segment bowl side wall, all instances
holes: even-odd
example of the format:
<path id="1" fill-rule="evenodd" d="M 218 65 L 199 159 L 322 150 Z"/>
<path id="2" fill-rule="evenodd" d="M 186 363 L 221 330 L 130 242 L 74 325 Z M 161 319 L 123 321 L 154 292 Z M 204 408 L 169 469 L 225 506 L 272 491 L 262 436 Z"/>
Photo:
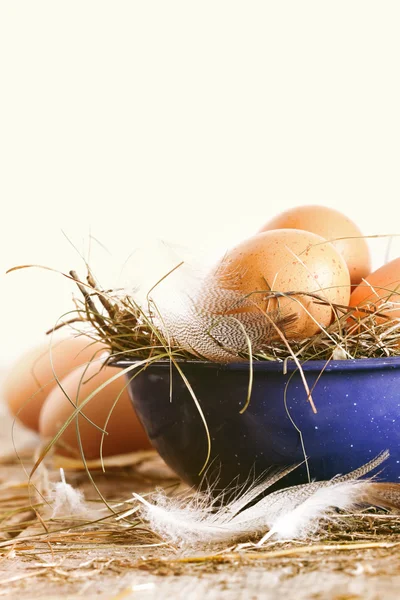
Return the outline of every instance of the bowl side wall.
<path id="1" fill-rule="evenodd" d="M 204 425 L 191 395 L 177 370 L 173 368 L 172 383 L 172 400 L 170 400 L 170 370 L 164 366 L 152 365 L 130 382 L 130 392 L 133 404 L 153 444 L 167 463 L 187 482 L 194 485 L 219 480 L 218 488 L 222 489 L 234 483 L 243 483 L 250 476 L 258 476 L 269 470 L 282 469 L 292 464 L 302 463 L 281 485 L 303 483 L 308 481 L 307 464 L 311 478 L 326 479 L 357 468 L 385 449 L 389 449 L 392 455 L 384 466 L 381 478 L 390 481 L 399 481 L 400 431 L 397 421 L 400 403 L 400 367 L 382 365 L 382 369 L 326 370 L 319 379 L 319 371 L 308 371 L 306 375 L 309 386 L 315 385 L 312 394 L 318 413 L 313 413 L 299 374 L 292 371 L 285 375 L 273 370 L 255 370 L 251 399 L 248 408 L 241 414 L 246 401 L 249 378 L 248 369 L 203 368 L 200 364 L 181 365 L 203 411 L 211 435 L 211 455 L 205 477 L 199 474 L 207 456 L 207 440 Z M 305 465 L 305 452 L 308 459 Z"/>

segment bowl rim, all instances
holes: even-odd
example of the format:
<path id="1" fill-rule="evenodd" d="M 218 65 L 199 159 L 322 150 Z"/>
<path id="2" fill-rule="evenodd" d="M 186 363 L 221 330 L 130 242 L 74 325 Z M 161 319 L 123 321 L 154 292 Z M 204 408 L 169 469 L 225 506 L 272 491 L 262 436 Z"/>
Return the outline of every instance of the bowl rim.
<path id="1" fill-rule="evenodd" d="M 394 356 L 392 357 L 366 358 L 356 359 L 330 360 L 310 360 L 299 363 L 304 371 L 363 371 L 384 370 L 400 368 L 400 356 Z M 211 361 L 176 359 L 176 362 L 190 369 L 195 369 L 233 371 L 238 371 L 249 370 L 250 361 L 246 361 L 227 363 L 220 363 Z M 269 361 L 253 360 L 253 372 L 275 372 L 279 373 L 291 372 L 299 369 L 293 359 L 289 359 L 285 361 Z M 121 358 L 121 359 L 109 362 L 109 366 L 113 366 L 117 368 L 125 368 L 143 360 L 131 358 Z M 170 360 L 165 359 L 150 363 L 145 369 L 170 369 Z"/>

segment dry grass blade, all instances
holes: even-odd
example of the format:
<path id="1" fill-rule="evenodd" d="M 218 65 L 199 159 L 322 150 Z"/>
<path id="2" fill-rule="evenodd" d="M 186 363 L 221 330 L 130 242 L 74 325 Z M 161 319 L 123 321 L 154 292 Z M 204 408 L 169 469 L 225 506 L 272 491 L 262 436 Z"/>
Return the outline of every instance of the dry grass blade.
<path id="1" fill-rule="evenodd" d="M 296 303 L 300 295 L 307 295 L 317 303 L 330 305 L 336 317 L 331 325 L 310 338 L 299 340 L 288 339 L 280 328 L 273 340 L 265 343 L 262 349 L 252 354 L 246 337 L 250 352 L 241 352 L 238 356 L 238 360 L 246 359 L 276 361 L 284 361 L 295 356 L 301 361 L 316 360 L 332 360 L 338 348 L 346 358 L 375 358 L 389 356 L 400 356 L 400 322 L 389 318 L 391 305 L 390 300 L 383 299 L 376 307 L 363 307 L 364 318 L 354 317 L 355 309 L 347 306 L 332 304 L 326 301 L 323 296 L 315 293 L 288 292 L 284 294 L 267 290 L 256 294 L 264 294 L 266 300 L 292 297 Z M 110 349 L 110 361 L 126 358 L 137 359 L 154 358 L 169 348 L 176 359 L 191 360 L 198 360 L 198 354 L 174 345 L 173 340 L 164 338 L 156 324 L 149 304 L 149 312 L 145 312 L 130 295 L 121 296 L 119 292 L 102 290 L 89 278 L 89 283 L 81 283 L 74 272 L 74 277 L 83 295 L 83 300 L 79 309 L 79 320 L 90 323 L 94 328 L 95 337 L 108 345 Z M 265 317 L 270 322 L 274 320 L 267 312 Z M 96 297 L 101 305 L 101 309 L 95 306 Z M 289 327 L 290 331 L 290 320 L 287 316 Z"/>
<path id="2" fill-rule="evenodd" d="M 367 306 L 362 309 L 363 317 L 357 316 L 355 308 L 329 303 L 321 294 L 296 291 L 283 293 L 269 289 L 255 292 L 263 295 L 267 301 L 284 297 L 291 298 L 298 303 L 298 296 L 309 296 L 315 303 L 329 304 L 335 316 L 332 324 L 312 337 L 302 340 L 287 339 L 283 327 L 270 343 L 266 342 L 263 347 L 252 355 L 253 360 L 284 361 L 294 355 L 302 361 L 332 359 L 338 347 L 347 358 L 376 358 L 390 356 L 400 356 L 400 321 L 389 317 L 393 307 L 390 297 L 393 291 L 388 290 L 387 298 L 383 297 L 375 306 Z M 91 325 L 92 330 L 91 334 L 94 340 L 100 340 L 110 348 L 110 362 L 125 358 L 139 360 L 160 358 L 168 348 L 176 359 L 191 360 L 199 360 L 198 354 L 174 345 L 174 341 L 165 337 L 157 325 L 157 315 L 152 312 L 152 303 L 148 302 L 146 311 L 137 303 L 132 295 L 125 294 L 119 290 L 104 290 L 97 283 L 88 265 L 88 272 L 86 281 L 81 280 L 73 270 L 70 274 L 60 273 L 65 277 L 75 282 L 81 294 L 81 299 L 76 299 L 76 311 L 70 311 L 68 319 L 56 325 L 52 331 L 61 327 L 78 323 Z M 32 267 L 44 268 L 50 271 L 57 272 L 53 269 L 36 265 L 23 265 L 9 270 L 9 272 Z M 243 351 L 238 356 L 238 360 L 249 359 L 250 352 Z M 276 316 L 266 313 L 266 319 L 275 320 Z M 288 323 L 290 333 L 290 320 L 287 316 Z M 163 279 L 171 274 L 167 273 Z"/>

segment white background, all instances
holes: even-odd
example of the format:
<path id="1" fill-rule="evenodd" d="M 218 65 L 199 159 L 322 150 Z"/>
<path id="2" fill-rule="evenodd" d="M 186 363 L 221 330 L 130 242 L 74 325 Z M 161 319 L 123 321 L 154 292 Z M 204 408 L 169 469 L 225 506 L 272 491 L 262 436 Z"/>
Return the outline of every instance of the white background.
<path id="1" fill-rule="evenodd" d="M 38 270 L 3 274 L 7 268 L 24 263 L 38 263 L 64 270 L 75 267 L 83 271 L 79 256 L 65 236 L 87 257 L 90 233 L 109 250 L 92 241 L 91 263 L 96 272 L 112 279 L 133 249 L 161 238 L 202 253 L 207 248 L 216 255 L 256 230 L 275 213 L 296 204 L 315 203 L 336 207 L 355 220 L 365 234 L 400 233 L 399 209 L 400 187 L 400 5 L 399 1 L 241 1 L 117 1 L 31 1 L 3 0 L 0 4 L 0 244 L 1 362 L 6 363 L 37 341 L 60 314 L 71 308 L 72 286 L 60 276 Z M 387 240 L 371 242 L 375 267 L 382 262 Z M 141 253 L 142 268 L 152 270 L 152 261 Z M 400 254 L 400 242 L 394 241 L 390 256 Z M 132 261 L 125 267 L 125 281 L 129 276 Z"/>

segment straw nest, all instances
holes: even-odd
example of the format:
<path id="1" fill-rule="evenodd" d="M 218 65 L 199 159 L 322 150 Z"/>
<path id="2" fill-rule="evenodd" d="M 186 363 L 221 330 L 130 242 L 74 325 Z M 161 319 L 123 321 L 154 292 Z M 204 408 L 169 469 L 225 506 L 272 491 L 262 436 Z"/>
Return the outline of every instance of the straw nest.
<path id="1" fill-rule="evenodd" d="M 367 557 L 368 550 L 376 549 L 394 570 L 398 569 L 398 549 L 400 545 L 400 516 L 370 509 L 353 515 L 338 515 L 312 543 L 273 542 L 256 550 L 251 542 L 182 556 L 178 549 L 164 543 L 135 515 L 125 519 L 117 519 L 133 501 L 115 497 L 115 490 L 128 480 L 131 491 L 143 491 L 143 481 L 138 485 L 137 465 L 148 458 L 140 457 L 127 467 L 116 462 L 107 466 L 102 460 L 98 465 L 89 465 L 82 455 L 83 466 L 90 478 L 84 481 L 76 470 L 78 465 L 62 465 L 70 470 L 77 487 L 91 486 L 97 493 L 97 507 L 100 499 L 105 511 L 92 518 L 63 515 L 62 519 L 52 517 L 51 501 L 43 493 L 40 481 L 47 480 L 59 477 L 47 454 L 56 440 L 38 452 L 34 458 L 14 460 L 14 466 L 24 464 L 24 472 L 29 474 L 29 479 L 4 486 L 0 495 L 1 527 L 3 540 L 0 544 L 0 554 L 24 566 L 16 575 L 2 578 L 3 588 L 15 591 L 25 578 L 78 583 L 80 576 L 94 581 L 99 574 L 111 571 L 120 575 L 132 567 L 163 575 L 213 571 L 219 566 L 236 569 L 240 565 L 267 564 L 271 567 L 284 564 L 291 568 L 294 575 L 324 559 L 334 571 L 354 568 Z M 74 310 L 63 316 L 51 331 L 68 325 L 79 334 L 82 325 L 89 326 L 93 341 L 102 341 L 110 348 L 110 361 L 124 357 L 150 363 L 157 360 L 196 360 L 197 356 L 172 344 L 155 325 L 151 304 L 146 311 L 130 296 L 101 288 L 88 267 L 86 278 L 81 280 L 73 270 L 66 276 L 76 283 L 79 291 Z M 391 305 L 389 291 L 387 300 L 372 308 L 360 320 L 349 307 L 333 306 L 335 318 L 331 326 L 311 338 L 296 342 L 287 340 L 284 336 L 252 356 L 243 354 L 237 358 L 256 360 L 281 361 L 292 359 L 300 362 L 317 359 L 375 358 L 400 355 L 400 322 L 387 317 L 384 310 Z M 97 484 L 103 467 L 111 477 L 112 489 Z M 151 491 L 161 481 L 146 475 L 144 487 Z M 176 488 L 170 481 L 166 483 L 172 494 Z M 87 560 L 90 552 L 96 552 L 94 561 Z M 32 565 L 32 571 L 24 569 L 27 563 Z M 316 296 L 315 302 L 325 302 Z M 109 554 L 118 550 L 119 555 Z"/>
<path id="2" fill-rule="evenodd" d="M 93 338 L 104 342 L 110 349 L 110 360 L 124 357 L 132 359 L 153 361 L 165 358 L 166 354 L 171 358 L 197 360 L 199 355 L 174 345 L 157 326 L 155 317 L 157 308 L 149 301 L 145 311 L 131 296 L 122 294 L 120 290 L 104 290 L 98 285 L 89 267 L 86 279 L 81 281 L 75 271 L 71 271 L 68 277 L 75 281 L 80 292 L 80 297 L 76 298 L 76 310 L 71 314 L 61 319 L 57 328 L 67 325 L 76 326 L 80 323 L 90 324 Z M 381 289 L 379 301 L 375 306 L 372 302 L 362 310 L 362 315 L 353 307 L 331 304 L 334 317 L 332 324 L 312 337 L 299 341 L 286 338 L 282 330 L 271 343 L 266 342 L 261 351 L 250 356 L 245 352 L 238 354 L 238 359 L 245 359 L 273 361 L 284 361 L 294 357 L 301 362 L 313 360 L 376 358 L 400 355 L 400 319 L 393 319 L 389 316 L 394 309 L 393 291 L 388 289 L 386 298 Z M 282 297 L 283 293 L 266 290 L 266 299 Z M 316 294 L 308 294 L 317 303 L 327 303 L 324 298 Z M 294 297 L 305 295 L 298 291 L 286 295 Z"/>

